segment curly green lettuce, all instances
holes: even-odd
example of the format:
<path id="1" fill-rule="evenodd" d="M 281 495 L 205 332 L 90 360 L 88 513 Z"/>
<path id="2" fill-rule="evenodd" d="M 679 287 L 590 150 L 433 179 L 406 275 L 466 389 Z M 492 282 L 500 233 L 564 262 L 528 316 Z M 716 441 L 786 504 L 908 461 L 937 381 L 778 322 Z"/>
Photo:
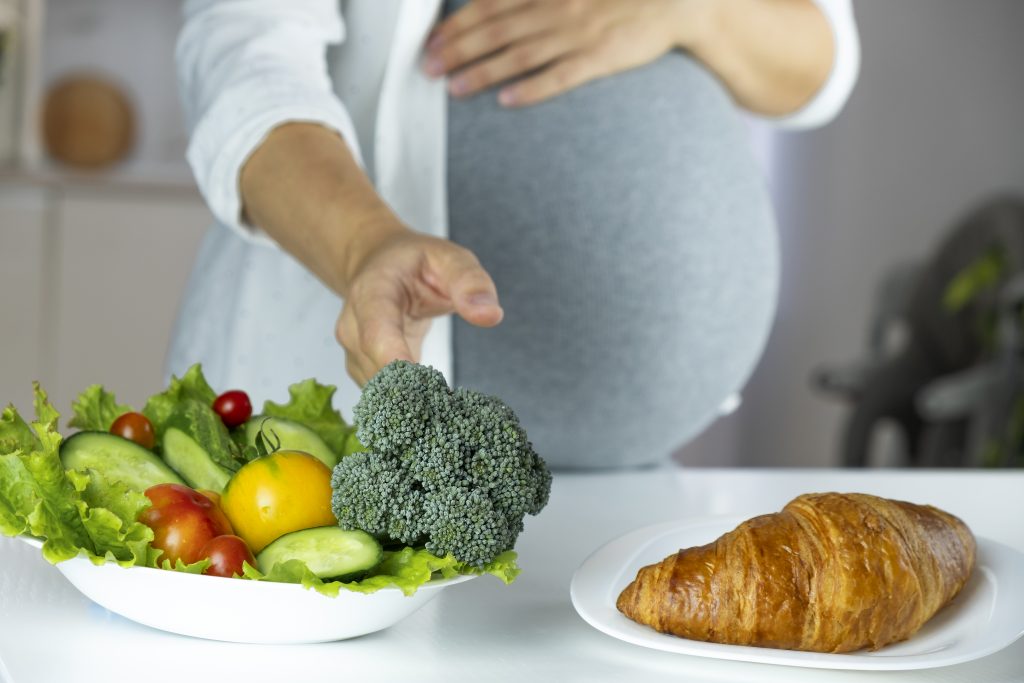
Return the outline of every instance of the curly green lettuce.
<path id="1" fill-rule="evenodd" d="M 99 431 L 109 431 L 112 424 L 118 417 L 125 413 L 135 411 L 132 407 L 126 404 L 119 404 L 114 394 L 105 390 L 102 385 L 97 384 L 89 387 L 78 396 L 72 405 L 73 416 L 69 421 L 68 426 L 82 430 Z"/>
<path id="2" fill-rule="evenodd" d="M 355 435 L 355 427 L 348 424 L 333 406 L 332 399 L 337 387 L 329 385 L 322 385 L 311 378 L 289 386 L 290 400 L 284 404 L 265 401 L 262 415 L 287 419 L 302 424 L 313 431 L 341 458 L 353 453 L 365 450 Z"/>
<path id="3" fill-rule="evenodd" d="M 450 578 L 460 575 L 476 575 L 491 574 L 507 584 L 512 583 L 520 572 L 516 562 L 517 554 L 513 551 L 505 552 L 483 567 L 476 567 L 459 562 L 453 556 L 439 557 L 423 549 L 407 547 L 394 551 L 385 551 L 383 560 L 357 581 L 325 581 L 319 578 L 300 560 L 291 560 L 276 564 L 265 574 L 245 564 L 245 579 L 302 584 L 305 588 L 315 590 L 329 597 L 336 597 L 341 590 L 370 594 L 384 588 L 397 587 L 406 595 L 413 595 L 422 585 L 435 578 Z"/>
<path id="4" fill-rule="evenodd" d="M 0 418 L 0 532 L 10 536 L 28 534 L 44 540 L 43 556 L 54 563 L 83 554 L 98 565 L 109 560 L 127 567 L 148 560 L 152 530 L 136 521 L 138 513 L 150 504 L 144 496 L 105 481 L 97 472 L 66 472 L 58 455 L 62 438 L 57 428 L 59 415 L 49 402 L 45 392 L 36 384 L 35 389 L 35 407 L 37 418 L 30 426 L 31 432 L 24 431 L 26 424 L 13 407 L 7 407 Z"/>

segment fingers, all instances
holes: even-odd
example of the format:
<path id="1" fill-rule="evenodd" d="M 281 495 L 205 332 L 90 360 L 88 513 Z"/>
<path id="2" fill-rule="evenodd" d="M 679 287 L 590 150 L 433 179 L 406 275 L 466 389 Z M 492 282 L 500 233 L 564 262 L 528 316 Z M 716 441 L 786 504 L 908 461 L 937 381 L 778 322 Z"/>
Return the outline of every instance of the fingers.
<path id="1" fill-rule="evenodd" d="M 438 24 L 432 33 L 427 45 L 427 49 L 431 50 L 449 41 L 455 37 L 475 27 L 504 13 L 530 3 L 531 0 L 473 0 Z"/>
<path id="2" fill-rule="evenodd" d="M 469 67 L 452 77 L 448 83 L 449 94 L 458 97 L 469 96 L 497 84 L 527 73 L 546 64 L 571 51 L 573 44 L 567 33 L 549 33 L 542 36 L 522 41 L 510 46 L 493 56 Z"/>
<path id="3" fill-rule="evenodd" d="M 418 353 L 414 354 L 404 333 L 404 318 L 401 306 L 394 298 L 381 293 L 372 293 L 364 298 L 353 298 L 346 302 L 336 327 L 336 337 L 345 350 L 347 372 L 358 384 L 363 385 L 381 368 L 396 359 L 418 361 Z"/>
<path id="4" fill-rule="evenodd" d="M 433 317 L 456 312 L 472 324 L 486 327 L 498 324 L 503 316 L 493 281 L 471 252 L 446 240 L 418 235 L 411 235 L 403 241 L 393 244 L 387 258 L 378 259 L 374 267 L 365 269 L 351 288 L 336 326 L 336 337 L 345 351 L 347 372 L 356 382 L 363 385 L 388 363 L 397 359 L 419 362 L 420 349 Z"/>
<path id="5" fill-rule="evenodd" d="M 430 284 L 450 301 L 456 313 L 471 324 L 483 327 L 492 327 L 501 322 L 504 314 L 499 302 L 496 287 L 492 279 L 473 254 L 468 250 L 447 242 L 448 248 L 439 253 L 429 255 Z"/>
<path id="6" fill-rule="evenodd" d="M 358 342 L 358 322 L 352 312 L 352 308 L 347 301 L 336 325 L 336 337 L 339 343 L 343 347 L 345 354 L 346 371 L 349 375 L 359 386 L 363 386 L 375 372 L 370 366 L 369 361 L 361 351 Z"/>
<path id="7" fill-rule="evenodd" d="M 518 45 L 527 40 L 549 31 L 552 27 L 555 10 L 552 5 L 531 6 L 530 11 L 522 11 L 510 12 L 474 27 L 428 50 L 425 67 L 428 74 L 438 76 L 455 70 L 509 46 Z"/>
<path id="8" fill-rule="evenodd" d="M 554 63 L 536 74 L 501 89 L 498 95 L 499 103 L 507 107 L 516 107 L 527 106 L 544 101 L 606 74 L 606 70 L 602 66 L 600 61 L 584 53 L 578 53 Z"/>

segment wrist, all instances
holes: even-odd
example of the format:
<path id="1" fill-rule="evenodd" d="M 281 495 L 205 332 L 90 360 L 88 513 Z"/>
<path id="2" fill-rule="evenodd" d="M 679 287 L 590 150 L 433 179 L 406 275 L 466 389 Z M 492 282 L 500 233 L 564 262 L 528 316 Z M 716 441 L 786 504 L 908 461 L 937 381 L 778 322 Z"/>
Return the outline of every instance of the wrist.
<path id="1" fill-rule="evenodd" d="M 337 264 L 336 273 L 336 281 L 330 285 L 343 297 L 347 297 L 352 283 L 370 260 L 383 246 L 413 232 L 389 211 L 381 215 L 370 217 L 355 224 L 347 231 L 347 238 L 333 261 Z"/>
<path id="2" fill-rule="evenodd" d="M 260 227 L 284 249 L 301 262 L 327 286 L 342 296 L 347 294 L 352 279 L 367 258 L 381 243 L 409 230 L 379 196 L 341 137 L 335 132 L 314 123 L 288 123 L 275 128 L 242 169 L 240 187 L 247 220 Z"/>

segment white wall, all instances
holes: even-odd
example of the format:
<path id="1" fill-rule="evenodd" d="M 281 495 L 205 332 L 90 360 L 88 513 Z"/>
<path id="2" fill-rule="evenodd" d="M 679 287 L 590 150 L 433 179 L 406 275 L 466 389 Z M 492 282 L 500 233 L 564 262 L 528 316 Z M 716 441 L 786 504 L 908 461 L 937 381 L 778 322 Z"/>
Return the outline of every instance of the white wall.
<path id="1" fill-rule="evenodd" d="M 783 245 L 784 270 L 778 319 L 762 363 L 748 387 L 743 408 L 688 450 L 684 460 L 762 465 L 826 465 L 837 463 L 837 442 L 845 409 L 811 392 L 808 376 L 820 362 L 856 359 L 861 354 L 875 283 L 892 264 L 925 256 L 958 215 L 976 201 L 1002 189 L 1024 193 L 1024 8 L 1022 0 L 899 0 L 855 0 L 863 48 L 862 77 L 846 109 L 834 124 L 814 132 L 780 135 L 775 146 L 773 181 Z"/>

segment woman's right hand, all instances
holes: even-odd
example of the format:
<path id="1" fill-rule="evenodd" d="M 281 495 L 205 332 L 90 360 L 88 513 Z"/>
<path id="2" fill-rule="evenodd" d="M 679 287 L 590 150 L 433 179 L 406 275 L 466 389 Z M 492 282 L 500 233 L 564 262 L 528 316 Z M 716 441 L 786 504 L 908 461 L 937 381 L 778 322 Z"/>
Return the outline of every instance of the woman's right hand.
<path id="1" fill-rule="evenodd" d="M 494 283 L 472 252 L 447 240 L 422 234 L 403 228 L 385 232 L 356 260 L 345 286 L 345 303 L 336 327 L 336 337 L 345 350 L 347 372 L 362 386 L 382 367 L 396 358 L 419 362 L 423 340 L 434 317 L 455 313 L 471 324 L 484 327 L 497 325 L 503 316 Z"/>
<path id="2" fill-rule="evenodd" d="M 409 230 L 379 196 L 339 134 L 314 123 L 295 122 L 276 127 L 253 154 L 242 170 L 240 185 L 247 221 L 260 227 L 346 302 L 336 326 L 336 337 L 345 349 L 347 372 L 362 386 L 381 368 L 394 359 L 419 360 L 423 340 L 433 317 L 455 312 L 472 324 L 489 327 L 498 324 L 503 316 L 493 281 L 470 251 L 451 242 Z"/>

